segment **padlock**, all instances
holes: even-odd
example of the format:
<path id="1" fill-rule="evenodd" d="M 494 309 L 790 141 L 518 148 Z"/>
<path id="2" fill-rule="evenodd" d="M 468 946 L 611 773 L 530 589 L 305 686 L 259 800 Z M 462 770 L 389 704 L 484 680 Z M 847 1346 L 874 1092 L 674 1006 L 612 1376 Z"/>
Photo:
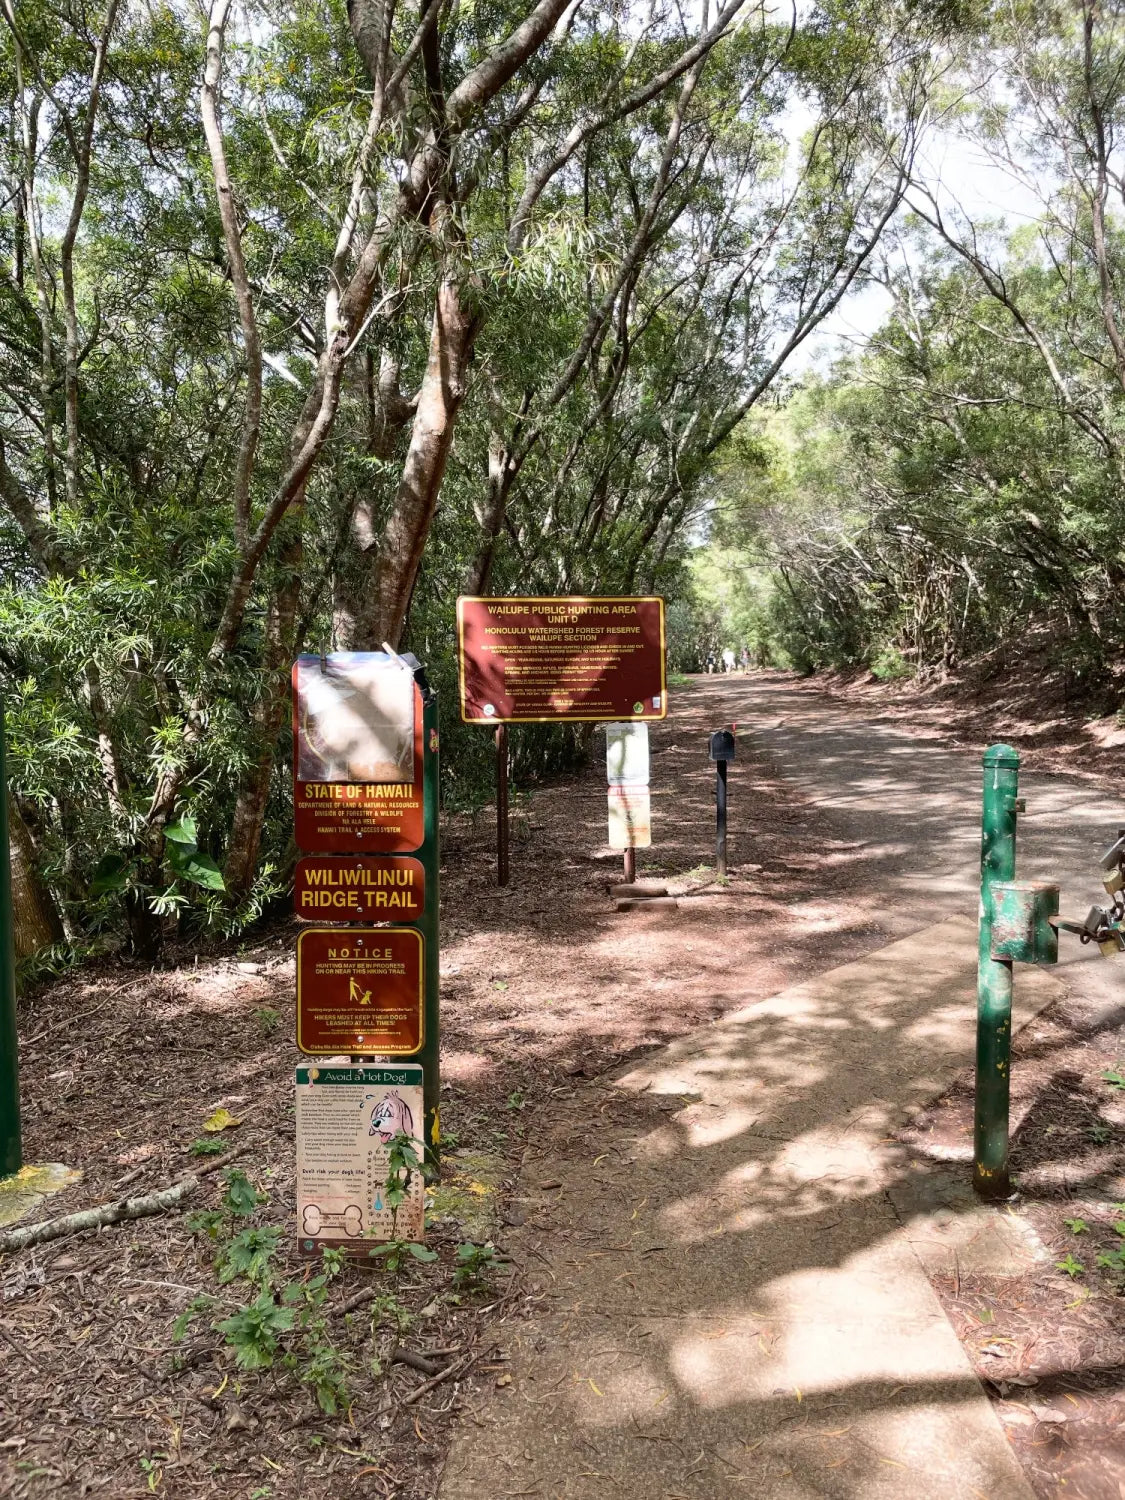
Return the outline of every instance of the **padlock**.
<path id="1" fill-rule="evenodd" d="M 1099 862 L 1103 873 L 1103 883 L 1107 893 L 1112 896 L 1125 889 L 1125 835 L 1119 834 L 1118 839 L 1102 856 Z"/>

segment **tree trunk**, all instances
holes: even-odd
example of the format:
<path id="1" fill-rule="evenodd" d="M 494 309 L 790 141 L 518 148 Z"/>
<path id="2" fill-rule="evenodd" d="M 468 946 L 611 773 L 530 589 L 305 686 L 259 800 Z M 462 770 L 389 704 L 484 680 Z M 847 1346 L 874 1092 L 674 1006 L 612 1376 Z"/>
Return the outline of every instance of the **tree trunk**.
<path id="1" fill-rule="evenodd" d="M 358 649 L 379 649 L 383 642 L 398 645 L 411 593 L 436 508 L 460 408 L 466 392 L 467 368 L 479 326 L 479 318 L 465 311 L 457 284 L 444 279 L 438 290 L 427 366 L 421 387 L 408 452 L 392 510 L 382 536 L 360 622 Z"/>
<path id="2" fill-rule="evenodd" d="M 476 512 L 482 531 L 482 537 L 476 554 L 466 573 L 463 591 L 470 596 L 483 596 L 489 588 L 491 573 L 498 541 L 504 523 L 508 496 L 515 470 L 511 457 L 501 435 L 494 430 L 490 438 L 488 464 L 488 488 L 486 504 Z"/>
<path id="3" fill-rule="evenodd" d="M 14 950 L 17 963 L 40 949 L 63 941 L 63 928 L 56 906 L 36 867 L 34 843 L 14 797 L 9 792 L 8 797 Z"/>
<path id="4" fill-rule="evenodd" d="M 279 560 L 281 576 L 267 619 L 266 658 L 262 668 L 267 687 L 254 713 L 254 736 L 256 751 L 241 788 L 233 817 L 224 877 L 228 893 L 236 899 L 246 896 L 254 881 L 279 736 L 290 714 L 290 667 L 296 647 L 295 626 L 300 596 L 303 547 L 300 529 L 295 524 L 292 537 Z"/>

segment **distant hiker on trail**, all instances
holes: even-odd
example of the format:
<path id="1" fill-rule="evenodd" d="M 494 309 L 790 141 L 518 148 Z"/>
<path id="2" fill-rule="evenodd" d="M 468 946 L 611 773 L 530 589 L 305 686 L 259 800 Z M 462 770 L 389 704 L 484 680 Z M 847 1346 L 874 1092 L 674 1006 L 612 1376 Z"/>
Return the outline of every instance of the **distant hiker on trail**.
<path id="1" fill-rule="evenodd" d="M 706 671 L 708 675 L 713 674 L 715 669 L 715 657 L 713 651 L 708 653 L 706 660 Z"/>
<path id="2" fill-rule="evenodd" d="M 723 649 L 722 654 L 722 660 L 724 673 L 729 674 L 733 672 L 735 665 L 735 655 L 732 649 L 728 647 Z"/>
<path id="3" fill-rule="evenodd" d="M 741 669 L 744 675 L 749 671 L 750 661 L 750 654 L 747 646 L 744 643 L 740 652 L 740 658 Z"/>

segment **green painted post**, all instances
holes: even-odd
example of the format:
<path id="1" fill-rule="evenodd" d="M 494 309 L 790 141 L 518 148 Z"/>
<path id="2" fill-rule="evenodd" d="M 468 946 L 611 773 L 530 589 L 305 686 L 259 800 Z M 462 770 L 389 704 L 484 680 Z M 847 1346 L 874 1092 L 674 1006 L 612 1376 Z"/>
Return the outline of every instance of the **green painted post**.
<path id="1" fill-rule="evenodd" d="M 9 848 L 6 760 L 3 709 L 0 705 L 0 1178 L 15 1174 L 22 1167 L 22 1153 L 19 1092 L 11 876 Z"/>
<path id="2" fill-rule="evenodd" d="M 983 759 L 982 843 L 978 964 L 978 994 L 973 1184 L 980 1196 L 996 1199 L 1009 1196 L 1009 1107 L 1011 1022 L 1013 961 L 992 958 L 992 930 L 995 907 L 993 884 L 1015 879 L 1019 753 L 1007 745 L 993 745 L 986 750 Z"/>
<path id="3" fill-rule="evenodd" d="M 436 692 L 423 686 L 423 762 L 424 842 L 417 854 L 425 869 L 425 910 L 419 924 L 423 934 L 425 951 L 424 1044 L 417 1058 L 423 1068 L 425 1136 L 430 1162 L 436 1172 L 440 1162 L 440 1014 L 439 981 L 440 952 L 439 937 L 439 764 L 438 705 Z"/>

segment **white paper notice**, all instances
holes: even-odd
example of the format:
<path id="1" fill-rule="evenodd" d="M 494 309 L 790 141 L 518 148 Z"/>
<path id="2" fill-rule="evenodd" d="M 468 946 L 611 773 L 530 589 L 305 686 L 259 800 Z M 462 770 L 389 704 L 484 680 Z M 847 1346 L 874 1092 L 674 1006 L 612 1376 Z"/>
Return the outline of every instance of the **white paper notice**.
<path id="1" fill-rule="evenodd" d="M 621 722 L 606 724 L 607 786 L 628 785 L 647 786 L 649 779 L 650 758 L 647 724 L 642 722 Z"/>

